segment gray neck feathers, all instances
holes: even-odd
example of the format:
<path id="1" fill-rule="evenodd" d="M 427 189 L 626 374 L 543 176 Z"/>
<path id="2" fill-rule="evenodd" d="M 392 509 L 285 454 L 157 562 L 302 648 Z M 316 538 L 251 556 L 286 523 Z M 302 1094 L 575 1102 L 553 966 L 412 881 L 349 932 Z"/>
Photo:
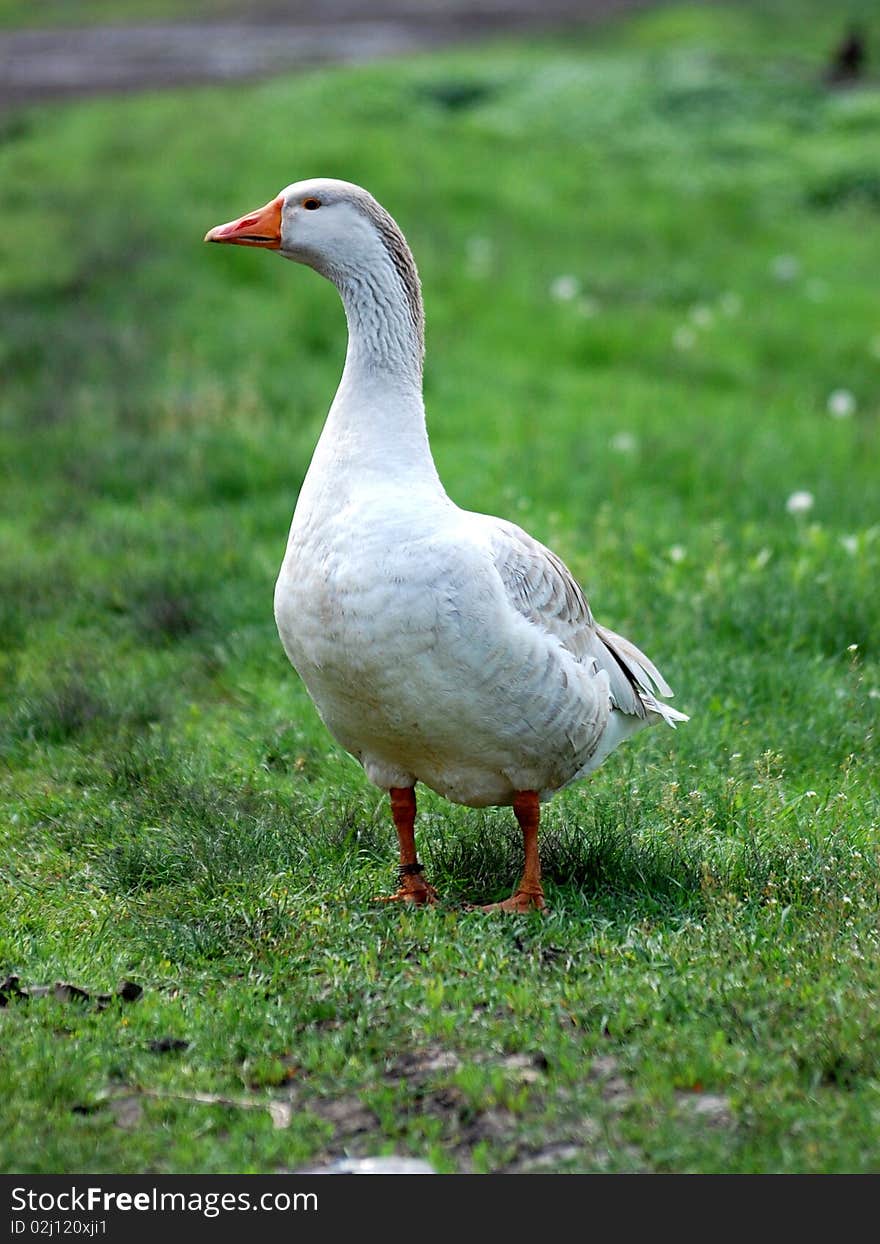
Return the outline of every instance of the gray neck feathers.
<path id="1" fill-rule="evenodd" d="M 357 207 L 373 225 L 382 243 L 384 258 L 371 270 L 331 274 L 341 292 L 349 325 L 348 364 L 372 373 L 383 373 L 389 379 L 421 387 L 424 346 L 424 317 L 420 283 L 414 259 L 402 233 L 389 213 L 370 196 L 365 193 L 356 200 Z"/>
<path id="2" fill-rule="evenodd" d="M 389 213 L 373 198 L 366 195 L 358 205 L 360 209 L 376 227 L 403 289 L 410 318 L 421 354 L 424 354 L 424 315 L 420 281 L 412 253 L 401 231 Z"/>

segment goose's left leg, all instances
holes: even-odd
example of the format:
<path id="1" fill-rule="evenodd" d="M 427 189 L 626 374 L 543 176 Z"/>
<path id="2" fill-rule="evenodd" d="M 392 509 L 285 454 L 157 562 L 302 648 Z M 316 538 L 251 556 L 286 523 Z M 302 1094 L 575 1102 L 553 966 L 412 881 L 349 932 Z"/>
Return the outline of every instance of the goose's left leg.
<path id="1" fill-rule="evenodd" d="M 538 832 L 540 809 L 538 794 L 534 791 L 522 791 L 515 795 L 513 809 L 523 834 L 524 855 L 525 859 L 523 875 L 517 888 L 512 896 L 502 902 L 486 906 L 481 910 L 488 911 L 527 912 L 534 909 L 544 910 L 545 903 L 541 881 L 541 873 L 538 846 Z"/>
<path id="2" fill-rule="evenodd" d="M 391 788 L 390 793 L 391 810 L 398 836 L 400 851 L 400 864 L 398 872 L 400 885 L 398 891 L 388 896 L 377 896 L 377 901 L 385 902 L 404 901 L 419 905 L 436 903 L 438 897 L 436 891 L 424 879 L 421 866 L 417 859 L 414 834 L 414 825 L 416 813 L 416 801 L 414 789 L 410 788 Z"/>

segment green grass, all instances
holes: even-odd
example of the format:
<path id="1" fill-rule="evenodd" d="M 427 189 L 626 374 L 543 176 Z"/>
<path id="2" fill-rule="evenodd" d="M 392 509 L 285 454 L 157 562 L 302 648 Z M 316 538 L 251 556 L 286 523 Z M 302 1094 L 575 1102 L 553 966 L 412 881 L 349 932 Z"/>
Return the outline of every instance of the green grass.
<path id="1" fill-rule="evenodd" d="M 243 8 L 233 0 L 0 0 L 0 29 L 78 27 L 96 24 L 148 24 L 156 22 L 194 22 L 208 19 L 241 21 Z"/>
<path id="2" fill-rule="evenodd" d="M 346 1151 L 423 1153 L 444 1170 L 867 1171 L 880 1168 L 880 1002 L 877 735 L 880 635 L 880 310 L 877 299 L 879 90 L 827 91 L 819 69 L 839 29 L 824 7 L 799 4 L 761 10 L 718 6 L 650 11 L 592 38 L 493 47 L 254 85 L 29 110 L 3 119 L 0 397 L 1 971 L 16 972 L 23 986 L 65 980 L 101 992 L 130 977 L 145 987 L 138 1003 L 15 999 L 1 1012 L 0 1168 L 21 1171 L 273 1171 Z M 326 734 L 276 641 L 270 600 L 292 506 L 341 367 L 345 326 L 334 290 L 310 273 L 262 255 L 201 246 L 206 228 L 263 202 L 290 180 L 320 173 L 365 183 L 398 217 L 419 259 L 428 310 L 427 404 L 435 458 L 457 502 L 515 518 L 559 551 L 584 583 L 598 617 L 643 645 L 667 674 L 692 722 L 640 738 L 548 808 L 544 847 L 551 915 L 506 919 L 467 914 L 463 905 L 504 896 L 516 880 L 520 852 L 509 811 L 473 812 L 421 797 L 420 848 L 447 903 L 438 911 L 384 910 L 370 899 L 392 884 L 396 850 L 386 802 Z M 826 402 L 838 388 L 854 395 L 855 413 L 834 420 Z M 785 508 L 798 489 L 816 500 L 801 516 Z M 561 276 L 577 278 L 574 299 L 551 296 Z"/>

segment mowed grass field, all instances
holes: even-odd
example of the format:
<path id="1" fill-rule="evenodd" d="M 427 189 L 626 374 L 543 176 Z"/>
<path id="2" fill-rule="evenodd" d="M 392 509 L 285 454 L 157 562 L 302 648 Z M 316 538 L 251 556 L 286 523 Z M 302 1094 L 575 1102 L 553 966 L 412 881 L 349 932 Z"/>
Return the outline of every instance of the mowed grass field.
<path id="1" fill-rule="evenodd" d="M 242 7 L 233 0 L 42 0 L 37 6 L 29 0 L 0 0 L 0 29 L 44 28 L 68 28 L 98 24 L 127 24 L 148 25 L 153 22 L 169 22 L 180 21 L 196 23 L 200 20 L 224 20 L 234 23 L 243 19 Z M 269 16 L 284 18 L 283 8 L 277 8 Z"/>
<path id="2" fill-rule="evenodd" d="M 821 67 L 842 29 L 827 5 L 664 7 L 582 36 L 489 46 L 236 88 L 109 99 L 4 115 L 0 156 L 2 338 L 0 578 L 0 975 L 16 974 L 1 1012 L 0 1166 L 8 1171 L 276 1171 L 348 1153 L 413 1153 L 448 1171 L 876 1171 L 880 1165 L 880 1005 L 877 730 L 880 701 L 880 314 L 878 272 L 880 90 L 827 88 Z M 428 319 L 426 396 L 433 451 L 456 502 L 512 518 L 557 550 L 583 583 L 598 618 L 641 644 L 668 676 L 691 723 L 644 734 L 548 807 L 542 844 L 551 914 L 509 919 L 469 913 L 465 905 L 505 897 L 520 874 L 520 842 L 510 810 L 469 811 L 420 794 L 419 850 L 445 900 L 437 910 L 387 909 L 371 900 L 393 886 L 397 846 L 385 799 L 328 736 L 276 640 L 271 598 L 292 509 L 341 368 L 346 325 L 334 290 L 312 273 L 261 253 L 202 246 L 203 233 L 311 174 L 363 182 L 398 218 L 420 262 Z M 143 987 L 139 1001 L 97 1001 L 125 979 Z M 58 981 L 81 986 L 84 996 L 16 993 Z"/>

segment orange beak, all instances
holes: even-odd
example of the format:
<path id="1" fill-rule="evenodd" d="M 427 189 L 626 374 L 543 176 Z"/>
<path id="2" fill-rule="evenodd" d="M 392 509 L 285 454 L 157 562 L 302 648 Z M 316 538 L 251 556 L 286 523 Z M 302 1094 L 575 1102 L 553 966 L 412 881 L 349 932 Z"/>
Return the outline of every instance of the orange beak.
<path id="1" fill-rule="evenodd" d="M 213 227 L 205 236 L 204 241 L 278 249 L 281 245 L 281 227 L 283 198 L 279 196 L 256 211 L 231 222 Z"/>

